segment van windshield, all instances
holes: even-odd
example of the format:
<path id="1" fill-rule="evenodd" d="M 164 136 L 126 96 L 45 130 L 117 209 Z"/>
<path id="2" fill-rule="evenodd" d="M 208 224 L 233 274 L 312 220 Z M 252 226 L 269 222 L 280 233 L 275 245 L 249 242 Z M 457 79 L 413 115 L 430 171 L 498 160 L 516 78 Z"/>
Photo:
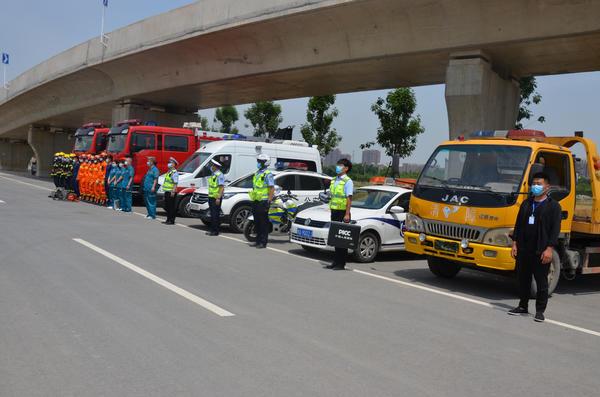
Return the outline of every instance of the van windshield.
<path id="1" fill-rule="evenodd" d="M 178 169 L 179 172 L 186 173 L 192 173 L 196 171 L 207 159 L 211 157 L 212 153 L 204 152 L 196 152 L 186 160 L 181 165 Z"/>

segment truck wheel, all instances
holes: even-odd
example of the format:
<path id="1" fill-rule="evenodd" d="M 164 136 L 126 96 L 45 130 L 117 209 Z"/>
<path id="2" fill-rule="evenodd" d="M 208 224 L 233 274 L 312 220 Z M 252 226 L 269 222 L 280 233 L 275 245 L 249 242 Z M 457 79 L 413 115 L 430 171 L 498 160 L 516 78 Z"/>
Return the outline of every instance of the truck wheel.
<path id="1" fill-rule="evenodd" d="M 187 195 L 185 196 L 179 200 L 178 207 L 178 215 L 181 217 L 188 218 L 192 217 L 192 215 L 189 210 L 188 208 L 188 204 L 190 203 L 192 195 Z"/>
<path id="2" fill-rule="evenodd" d="M 251 205 L 243 204 L 235 208 L 231 215 L 230 220 L 230 226 L 233 231 L 237 233 L 242 233 L 244 229 L 244 226 L 248 218 L 252 212 Z"/>
<path id="3" fill-rule="evenodd" d="M 251 220 L 247 220 L 244 226 L 243 231 L 245 237 L 250 243 L 256 242 L 257 237 L 255 223 Z"/>
<path id="4" fill-rule="evenodd" d="M 369 232 L 367 231 L 360 235 L 358 243 L 358 248 L 354 250 L 353 256 L 356 261 L 360 263 L 366 263 L 373 262 L 376 257 L 378 253 L 380 244 L 379 239 L 373 232 Z"/>
<path id="5" fill-rule="evenodd" d="M 429 256 L 427 258 L 428 266 L 431 272 L 435 275 L 442 278 L 447 278 L 449 279 L 454 277 L 458 274 L 461 269 L 460 265 L 455 264 L 451 261 L 445 259 Z"/>
<path id="6" fill-rule="evenodd" d="M 561 268 L 561 263 L 560 258 L 557 252 L 553 249 L 552 263 L 551 261 L 549 270 L 548 279 L 548 294 L 549 296 L 553 293 L 557 286 L 560 278 Z M 537 285 L 533 277 L 531 288 L 531 298 L 535 299 L 537 294 Z"/>

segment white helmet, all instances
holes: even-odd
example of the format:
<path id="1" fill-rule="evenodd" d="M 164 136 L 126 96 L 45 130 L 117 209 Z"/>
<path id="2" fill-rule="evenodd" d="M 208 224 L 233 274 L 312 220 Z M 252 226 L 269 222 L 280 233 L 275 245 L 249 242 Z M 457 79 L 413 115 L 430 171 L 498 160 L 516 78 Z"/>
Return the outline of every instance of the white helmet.
<path id="1" fill-rule="evenodd" d="M 262 154 L 262 153 L 257 156 L 257 161 L 260 162 L 264 163 L 265 166 L 268 166 L 270 163 L 270 156 L 266 154 Z"/>

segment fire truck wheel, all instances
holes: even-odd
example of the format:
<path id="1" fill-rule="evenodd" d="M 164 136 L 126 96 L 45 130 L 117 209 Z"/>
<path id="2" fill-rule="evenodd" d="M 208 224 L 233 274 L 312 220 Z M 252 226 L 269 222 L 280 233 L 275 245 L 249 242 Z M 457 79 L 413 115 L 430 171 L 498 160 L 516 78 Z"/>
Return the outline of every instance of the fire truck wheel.
<path id="1" fill-rule="evenodd" d="M 560 258 L 557 252 L 554 249 L 553 252 L 552 263 L 551 261 L 550 266 L 548 277 L 548 294 L 551 295 L 557 287 L 560 277 L 561 269 L 561 265 Z M 537 286 L 535 280 L 536 279 L 532 279 L 531 292 L 531 298 L 535 298 L 537 294 Z"/>
<path id="2" fill-rule="evenodd" d="M 431 272 L 435 275 L 442 278 L 453 278 L 458 274 L 461 269 L 460 265 L 456 264 L 451 261 L 445 259 L 429 256 L 427 258 L 428 266 Z"/>

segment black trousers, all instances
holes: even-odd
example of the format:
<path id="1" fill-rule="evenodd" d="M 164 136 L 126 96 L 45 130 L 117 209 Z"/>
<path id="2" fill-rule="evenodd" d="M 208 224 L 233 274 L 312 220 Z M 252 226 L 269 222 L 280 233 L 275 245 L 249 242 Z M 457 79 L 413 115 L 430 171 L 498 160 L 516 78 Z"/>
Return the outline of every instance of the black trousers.
<path id="1" fill-rule="evenodd" d="M 169 222 L 175 222 L 176 214 L 176 193 L 174 192 L 165 192 L 165 203 L 166 207 L 167 217 L 166 221 Z"/>
<path id="2" fill-rule="evenodd" d="M 257 201 L 253 202 L 253 214 L 255 222 L 257 235 L 257 239 L 256 243 L 260 245 L 267 245 L 268 241 L 268 237 L 270 228 L 268 214 L 269 209 L 269 205 L 268 201 L 264 200 L 265 201 Z"/>
<path id="3" fill-rule="evenodd" d="M 346 267 L 346 259 L 348 250 L 343 248 L 335 248 L 334 263 L 336 267 Z M 331 210 L 331 221 L 343 222 L 345 214 L 345 210 Z"/>
<path id="4" fill-rule="evenodd" d="M 217 204 L 216 199 L 212 198 L 209 198 L 209 210 L 211 219 L 210 226 L 210 231 L 214 233 L 219 233 L 220 223 L 221 204 Z"/>
<path id="5" fill-rule="evenodd" d="M 519 283 L 519 293 L 520 301 L 519 306 L 527 309 L 530 296 L 532 277 L 535 279 L 537 285 L 536 308 L 536 312 L 544 312 L 547 306 L 548 298 L 548 276 L 550 264 L 545 264 L 541 263 L 540 255 L 527 253 L 518 256 L 517 260 Z"/>

